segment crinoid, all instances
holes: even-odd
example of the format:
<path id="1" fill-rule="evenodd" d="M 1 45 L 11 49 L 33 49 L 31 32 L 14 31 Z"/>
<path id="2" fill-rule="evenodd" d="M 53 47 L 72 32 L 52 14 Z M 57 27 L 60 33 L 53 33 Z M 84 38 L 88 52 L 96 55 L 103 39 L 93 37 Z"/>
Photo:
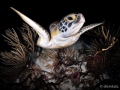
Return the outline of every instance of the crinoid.
<path id="1" fill-rule="evenodd" d="M 119 75 L 120 73 L 117 72 L 120 72 L 120 70 L 117 69 L 120 68 L 120 55 L 118 55 L 120 47 L 119 44 L 119 40 L 117 39 L 120 34 L 119 29 L 116 30 L 115 28 L 107 27 L 105 25 L 103 26 L 98 27 L 98 29 L 92 32 L 96 34 L 96 39 L 92 40 L 92 43 L 91 44 L 93 45 L 95 52 L 96 53 L 92 56 L 88 58 L 87 59 L 87 66 L 86 64 L 87 68 L 88 72 L 89 72 L 93 75 L 94 79 L 95 82 L 98 78 L 100 82 L 93 86 L 94 90 L 96 88 L 99 88 L 99 85 L 103 83 L 109 84 L 110 81 L 112 81 L 111 83 L 114 84 L 114 80 L 116 83 L 116 81 L 119 82 L 118 80 L 120 78 Z M 116 73 L 117 73 L 115 77 L 118 79 L 116 79 L 117 80 L 113 79 L 114 75 L 113 72 Z M 109 81 L 107 81 L 108 79 Z"/>
<path id="2" fill-rule="evenodd" d="M 110 30 L 111 28 L 108 29 L 106 26 L 101 26 L 96 30 L 93 32 L 97 35 L 98 39 L 99 40 L 94 39 L 96 40 L 92 40 L 92 44 L 96 50 L 97 49 L 98 49 L 102 51 L 105 51 L 109 49 L 113 46 L 114 46 L 114 44 L 118 41 L 117 37 L 119 36 L 119 32 L 118 34 L 119 30 L 118 29 L 115 33 L 115 30 Z"/>
<path id="3" fill-rule="evenodd" d="M 98 55 L 102 57 L 103 58 L 102 62 L 104 59 L 104 67 L 107 67 L 112 60 L 116 58 L 115 56 L 117 56 L 114 54 L 117 54 L 119 49 L 119 44 L 118 39 L 117 39 L 120 34 L 119 29 L 114 28 L 110 27 L 106 27 L 105 25 L 103 26 L 101 26 L 96 30 L 93 32 L 97 35 L 98 41 L 97 39 L 93 40 L 92 39 L 92 44 L 95 50 L 96 51 L 94 56 L 93 57 L 99 56 Z M 117 46 L 118 50 L 116 48 Z"/>

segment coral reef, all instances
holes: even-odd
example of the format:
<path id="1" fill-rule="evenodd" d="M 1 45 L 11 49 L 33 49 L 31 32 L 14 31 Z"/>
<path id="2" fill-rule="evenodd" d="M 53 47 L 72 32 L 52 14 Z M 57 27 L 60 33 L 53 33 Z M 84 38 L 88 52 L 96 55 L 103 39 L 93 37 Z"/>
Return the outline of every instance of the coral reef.
<path id="1" fill-rule="evenodd" d="M 105 25 L 101 26 L 100 26 L 94 30 L 90 31 L 89 34 L 96 35 L 91 40 L 91 44 L 87 46 L 87 43 L 83 41 L 79 41 L 75 44 L 69 47 L 60 49 L 53 50 L 47 49 L 43 49 L 36 46 L 36 42 L 37 34 L 26 24 L 22 24 L 24 25 L 20 28 L 20 35 L 17 34 L 14 29 L 6 31 L 6 35 L 3 35 L 5 39 L 12 48 L 13 49 L 9 52 L 1 52 L 0 65 L 0 89 L 17 90 L 71 90 L 96 90 L 103 89 L 99 86 L 102 85 L 119 85 L 120 75 L 120 53 L 119 40 L 117 39 L 119 35 L 119 29 L 113 32 L 113 30 Z M 22 37 L 21 39 L 18 37 Z"/>

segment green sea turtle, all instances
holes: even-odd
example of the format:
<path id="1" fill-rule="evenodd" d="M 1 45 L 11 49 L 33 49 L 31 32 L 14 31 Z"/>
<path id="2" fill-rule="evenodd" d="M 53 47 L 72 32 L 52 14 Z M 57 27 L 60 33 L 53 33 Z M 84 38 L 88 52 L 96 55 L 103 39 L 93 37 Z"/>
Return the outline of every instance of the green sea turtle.
<path id="1" fill-rule="evenodd" d="M 85 22 L 85 18 L 84 18 L 83 14 L 79 13 L 73 13 L 69 14 L 63 18 L 60 22 L 55 22 L 50 25 L 49 30 L 50 28 L 50 34 L 52 35 L 49 35 L 49 34 L 42 26 L 38 24 L 34 21 L 23 14 L 14 8 L 12 6 L 11 9 L 15 11 L 22 19 L 36 31 L 39 36 L 38 40 L 37 41 L 37 45 L 44 48 L 51 49 L 56 49 L 65 47 L 69 46 L 73 44 L 79 39 L 80 35 L 89 30 L 97 26 L 102 24 L 103 23 L 99 23 L 91 24 L 87 26 L 82 27 Z"/>

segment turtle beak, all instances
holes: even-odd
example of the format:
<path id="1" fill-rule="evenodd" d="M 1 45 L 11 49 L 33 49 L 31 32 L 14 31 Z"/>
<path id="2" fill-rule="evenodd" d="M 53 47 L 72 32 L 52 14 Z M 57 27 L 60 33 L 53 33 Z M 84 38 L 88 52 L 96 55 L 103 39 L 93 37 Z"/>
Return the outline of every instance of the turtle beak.
<path id="1" fill-rule="evenodd" d="M 75 23 L 79 23 L 80 22 L 84 23 L 85 22 L 85 18 L 84 18 L 83 14 L 79 13 L 80 14 L 76 14 L 77 19 L 76 19 Z"/>
<path id="2" fill-rule="evenodd" d="M 76 32 L 78 32 L 81 28 L 85 22 L 85 18 L 84 18 L 83 14 L 79 13 L 80 14 L 76 14 L 76 18 L 77 17 L 75 22 L 74 23 L 75 27 L 74 25 L 73 29 L 77 29 Z"/>

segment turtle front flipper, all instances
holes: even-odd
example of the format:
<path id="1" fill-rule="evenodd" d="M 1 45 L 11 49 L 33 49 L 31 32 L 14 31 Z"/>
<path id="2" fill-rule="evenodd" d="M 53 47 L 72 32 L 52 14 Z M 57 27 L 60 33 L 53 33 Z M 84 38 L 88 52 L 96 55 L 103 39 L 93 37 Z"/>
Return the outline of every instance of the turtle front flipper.
<path id="1" fill-rule="evenodd" d="M 104 23 L 105 22 L 100 22 L 102 23 L 97 23 L 88 25 L 81 28 L 78 32 L 80 35 L 87 31 L 92 29 Z"/>
<path id="2" fill-rule="evenodd" d="M 42 26 L 38 24 L 34 21 L 23 14 L 14 8 L 13 7 L 9 7 L 18 14 L 23 20 L 35 30 L 38 34 L 40 38 L 39 37 L 37 44 L 38 42 L 38 47 L 39 46 L 41 45 L 39 43 L 42 41 L 40 40 L 44 41 L 45 44 L 48 44 L 50 39 L 50 35 L 48 33 Z"/>

